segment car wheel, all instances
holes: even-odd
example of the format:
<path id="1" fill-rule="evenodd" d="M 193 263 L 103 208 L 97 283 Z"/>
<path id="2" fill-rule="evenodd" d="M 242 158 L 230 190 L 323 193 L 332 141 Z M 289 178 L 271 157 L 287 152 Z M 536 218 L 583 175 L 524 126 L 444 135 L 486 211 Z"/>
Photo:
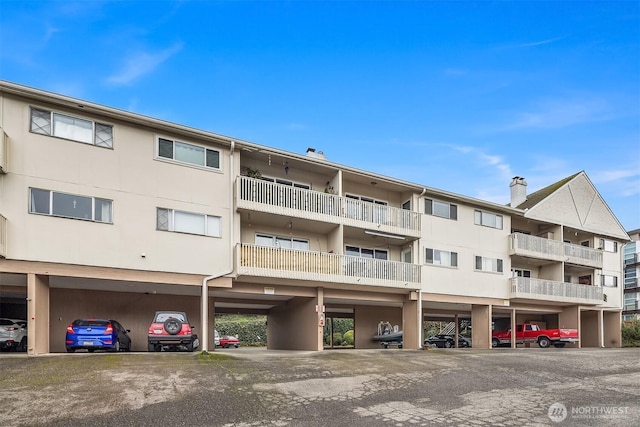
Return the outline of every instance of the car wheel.
<path id="1" fill-rule="evenodd" d="M 119 352 L 120 350 L 120 343 L 117 339 L 114 345 L 110 350 L 112 352 Z"/>
<path id="2" fill-rule="evenodd" d="M 444 347 L 447 348 L 451 348 L 453 346 L 451 342 L 447 341 L 444 343 Z"/>
<path id="3" fill-rule="evenodd" d="M 538 345 L 542 348 L 547 348 L 550 346 L 551 342 L 548 337 L 540 337 L 538 340 Z"/>
<path id="4" fill-rule="evenodd" d="M 172 318 L 168 318 L 164 323 L 164 330 L 171 335 L 175 335 L 181 331 L 182 327 L 182 322 L 178 319 Z"/>
<path id="5" fill-rule="evenodd" d="M 499 346 L 500 345 L 500 341 L 496 338 L 495 338 L 493 339 L 492 340 L 492 347 L 494 347 L 494 348 Z"/>
<path id="6" fill-rule="evenodd" d="M 23 337 L 17 349 L 21 352 L 26 352 L 27 350 L 27 337 Z"/>
<path id="7" fill-rule="evenodd" d="M 154 352 L 155 350 L 154 344 L 150 343 L 148 343 L 148 351 L 150 352 Z"/>

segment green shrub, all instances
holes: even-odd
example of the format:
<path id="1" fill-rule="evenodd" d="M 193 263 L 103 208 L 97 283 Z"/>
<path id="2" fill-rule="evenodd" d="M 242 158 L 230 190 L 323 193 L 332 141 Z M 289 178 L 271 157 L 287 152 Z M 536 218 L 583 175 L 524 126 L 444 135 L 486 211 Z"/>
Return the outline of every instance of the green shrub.
<path id="1" fill-rule="evenodd" d="M 622 333 L 622 347 L 640 347 L 640 320 L 636 319 L 631 321 L 623 322 L 621 331 Z"/>
<path id="2" fill-rule="evenodd" d="M 353 346 L 354 344 L 354 331 L 352 330 L 348 330 L 350 331 L 345 332 L 343 336 L 343 343 L 344 345 Z"/>
<path id="3" fill-rule="evenodd" d="M 333 345 L 336 346 L 342 345 L 343 340 L 343 336 L 342 333 L 338 332 L 334 332 L 333 337 Z"/>
<path id="4" fill-rule="evenodd" d="M 266 323 L 267 317 L 263 315 L 242 316 L 242 315 L 224 315 L 216 315 L 215 320 L 215 328 L 221 336 L 228 335 L 238 336 L 241 345 L 256 346 L 262 346 L 266 345 L 267 339 L 267 327 Z"/>

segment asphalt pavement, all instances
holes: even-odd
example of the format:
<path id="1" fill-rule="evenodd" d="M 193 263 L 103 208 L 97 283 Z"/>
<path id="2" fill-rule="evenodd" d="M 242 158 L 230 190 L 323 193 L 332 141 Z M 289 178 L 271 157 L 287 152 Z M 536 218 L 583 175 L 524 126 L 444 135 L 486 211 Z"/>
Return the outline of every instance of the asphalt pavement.
<path id="1" fill-rule="evenodd" d="M 256 426 L 395 426 L 638 426 L 640 418 L 640 349 L 541 349 L 537 348 L 480 350 L 466 349 L 408 350 L 404 349 L 334 350 L 319 352 L 272 351 L 262 348 L 240 348 L 213 351 L 208 354 L 190 353 L 77 353 L 31 357 L 9 353 L 0 353 L 0 425 L 7 426 Z"/>

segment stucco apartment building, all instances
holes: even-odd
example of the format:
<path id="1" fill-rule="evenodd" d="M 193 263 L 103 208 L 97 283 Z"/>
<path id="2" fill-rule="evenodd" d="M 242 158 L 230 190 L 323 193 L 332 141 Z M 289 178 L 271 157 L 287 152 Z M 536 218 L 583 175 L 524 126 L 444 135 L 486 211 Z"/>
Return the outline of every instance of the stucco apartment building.
<path id="1" fill-rule="evenodd" d="M 640 319 L 640 229 L 628 231 L 628 234 L 632 240 L 623 247 L 623 280 L 624 284 L 623 309 L 622 315 L 623 321 L 630 321 L 636 319 Z"/>
<path id="2" fill-rule="evenodd" d="M 186 310 L 203 340 L 201 348 L 212 350 L 215 313 L 266 314 L 269 349 L 323 350 L 323 324 L 332 318 L 353 318 L 355 348 L 379 348 L 373 337 L 381 320 L 401 327 L 405 349 L 421 348 L 424 320 L 470 321 L 474 348 L 491 348 L 491 331 L 524 321 L 579 330 L 581 347 L 619 347 L 623 299 L 621 247 L 630 238 L 583 171 L 528 195 L 526 180 L 516 176 L 510 184 L 510 205 L 506 206 L 333 163 L 317 150 L 296 154 L 11 83 L 0 82 L 0 304 L 2 317 L 27 317 L 29 355 L 63 351 L 66 326 L 77 317 L 115 318 L 132 330 L 133 350 L 147 350 L 147 328 L 156 309 Z"/>

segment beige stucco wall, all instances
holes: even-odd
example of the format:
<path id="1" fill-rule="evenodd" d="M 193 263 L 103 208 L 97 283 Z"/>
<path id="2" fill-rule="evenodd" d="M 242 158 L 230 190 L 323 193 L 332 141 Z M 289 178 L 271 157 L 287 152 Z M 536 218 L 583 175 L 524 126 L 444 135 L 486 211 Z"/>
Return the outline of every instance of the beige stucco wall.
<path id="1" fill-rule="evenodd" d="M 621 312 L 615 311 L 603 311 L 604 341 L 604 346 L 609 347 L 618 348 L 622 346 L 621 317 Z"/>
<path id="2" fill-rule="evenodd" d="M 296 297 L 279 306 L 272 308 L 269 313 L 267 324 L 267 348 L 274 350 L 305 350 L 309 351 L 320 350 L 323 348 L 318 348 L 318 335 L 322 330 L 318 322 L 318 314 L 315 308 L 317 302 L 317 298 L 312 298 Z"/>
<path id="3" fill-rule="evenodd" d="M 231 237 L 229 195 L 231 190 L 228 177 L 224 172 L 217 172 L 155 159 L 156 134 L 145 129 L 107 120 L 103 121 L 114 125 L 114 148 L 108 149 L 29 132 L 29 105 L 4 96 L 2 100 L 4 113 L 2 126 L 9 137 L 9 174 L 2 176 L 2 213 L 8 220 L 8 258 L 14 259 L 147 270 L 205 274 L 222 269 L 230 264 L 230 254 L 228 242 Z M 30 187 L 113 200 L 113 224 L 109 224 L 32 214 L 28 214 Z M 221 217 L 223 237 L 217 238 L 156 231 L 156 207 L 176 209 Z M 227 150 L 222 147 L 214 147 L 221 151 L 222 171 L 229 171 Z M 162 135 L 191 143 L 203 143 L 176 135 Z M 81 112 L 51 109 L 84 118 Z M 38 103 L 36 107 L 51 108 Z"/>
<path id="4" fill-rule="evenodd" d="M 600 337 L 598 331 L 600 323 L 598 313 L 598 311 L 582 311 L 580 315 L 581 335 L 580 339 L 581 347 L 600 347 Z"/>
<path id="5" fill-rule="evenodd" d="M 492 317 L 492 307 L 489 305 L 472 305 L 471 322 L 473 326 L 472 343 L 472 347 L 476 349 L 486 349 L 491 348 L 491 335 L 492 331 L 491 327 Z"/>

